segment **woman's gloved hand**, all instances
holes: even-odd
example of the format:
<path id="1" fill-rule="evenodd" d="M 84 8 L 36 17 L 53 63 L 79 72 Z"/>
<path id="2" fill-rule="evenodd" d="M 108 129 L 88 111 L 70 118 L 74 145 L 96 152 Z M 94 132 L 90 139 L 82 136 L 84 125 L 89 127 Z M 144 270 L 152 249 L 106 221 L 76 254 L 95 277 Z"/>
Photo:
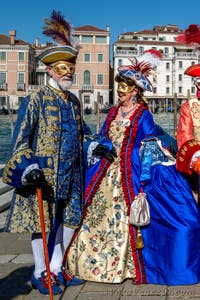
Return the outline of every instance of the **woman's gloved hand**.
<path id="1" fill-rule="evenodd" d="M 44 181 L 44 175 L 42 171 L 43 170 L 38 169 L 34 169 L 30 171 L 25 177 L 26 180 L 28 184 L 33 185 L 35 185 L 37 187 L 41 187 L 41 186 Z"/>
<path id="2" fill-rule="evenodd" d="M 197 157 L 197 161 L 196 159 L 192 164 L 192 169 L 195 173 L 200 174 L 200 156 L 198 159 Z"/>
<path id="3" fill-rule="evenodd" d="M 105 157 L 109 162 L 113 162 L 115 157 L 117 157 L 117 156 L 116 152 L 114 148 L 111 151 L 107 146 L 100 144 L 98 144 L 94 150 L 92 152 L 93 155 L 102 156 L 100 157 Z"/>

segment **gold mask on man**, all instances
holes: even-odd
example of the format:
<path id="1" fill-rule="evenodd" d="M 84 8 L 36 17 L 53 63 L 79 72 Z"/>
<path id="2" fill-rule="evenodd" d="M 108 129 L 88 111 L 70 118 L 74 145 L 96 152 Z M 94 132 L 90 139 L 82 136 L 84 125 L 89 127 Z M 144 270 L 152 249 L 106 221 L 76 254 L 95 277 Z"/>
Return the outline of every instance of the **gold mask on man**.
<path id="1" fill-rule="evenodd" d="M 67 74 L 69 74 L 73 75 L 75 71 L 75 66 L 73 64 L 66 62 L 56 62 L 55 64 L 51 66 L 54 71 L 57 75 L 61 75 L 63 76 Z"/>

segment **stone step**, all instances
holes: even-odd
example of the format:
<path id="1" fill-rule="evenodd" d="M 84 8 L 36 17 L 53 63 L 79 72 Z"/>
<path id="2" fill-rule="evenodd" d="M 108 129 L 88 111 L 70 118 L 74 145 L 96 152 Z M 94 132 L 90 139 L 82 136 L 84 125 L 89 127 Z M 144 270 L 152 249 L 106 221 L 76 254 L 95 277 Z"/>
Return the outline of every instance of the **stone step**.
<path id="1" fill-rule="evenodd" d="M 10 189 L 12 190 L 9 190 L 6 192 L 0 195 L 0 213 L 8 209 L 9 208 L 13 193 L 14 189 Z"/>
<path id="2" fill-rule="evenodd" d="M 14 188 L 2 182 L 2 177 L 0 177 L 0 195 L 1 195 L 13 189 Z"/>

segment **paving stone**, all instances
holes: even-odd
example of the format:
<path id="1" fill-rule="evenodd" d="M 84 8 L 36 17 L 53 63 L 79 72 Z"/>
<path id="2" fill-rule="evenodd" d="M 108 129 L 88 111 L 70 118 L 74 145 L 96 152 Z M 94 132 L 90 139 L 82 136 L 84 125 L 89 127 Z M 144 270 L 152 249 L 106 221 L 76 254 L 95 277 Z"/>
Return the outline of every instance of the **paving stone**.
<path id="1" fill-rule="evenodd" d="M 16 264 L 8 263 L 4 264 L 0 264 L 0 283 L 2 282 L 1 280 L 5 278 L 8 278 L 8 275 L 16 270 Z"/>
<path id="2" fill-rule="evenodd" d="M 113 295 L 113 296 L 96 293 L 90 293 L 84 294 L 86 293 L 82 294 L 83 293 L 79 294 L 77 298 L 75 299 L 78 300 L 116 300 L 120 299 L 120 297 L 115 295 Z"/>
<path id="3" fill-rule="evenodd" d="M 31 246 L 31 241 L 30 234 L 17 234 L 4 232 L 0 232 L 1 247 L 0 248 L 0 254 L 6 254 L 4 253 L 15 254 L 28 253 L 32 253 Z"/>
<path id="4" fill-rule="evenodd" d="M 131 296 L 129 295 L 136 296 L 158 296 L 166 296 L 168 292 L 168 290 L 167 286 L 163 285 L 155 285 L 149 284 L 135 285 L 130 282 L 132 281 L 126 281 L 124 287 L 122 294 L 124 296 Z"/>
<path id="5" fill-rule="evenodd" d="M 164 300 L 169 299 L 165 297 L 167 296 L 161 296 L 151 295 L 149 296 L 133 296 L 135 297 L 131 296 L 124 296 L 120 297 L 120 300 Z"/>
<path id="6" fill-rule="evenodd" d="M 118 284 L 100 283 L 90 282 L 86 282 L 82 290 L 80 291 L 83 293 L 90 293 L 97 292 L 101 293 L 101 295 L 120 295 L 123 289 L 123 284 Z"/>
<path id="7" fill-rule="evenodd" d="M 11 262 L 14 258 L 15 260 L 16 255 L 8 255 L 4 254 L 6 255 L 0 255 L 0 264 L 3 264 Z"/>
<path id="8" fill-rule="evenodd" d="M 18 264 L 34 264 L 34 262 L 33 255 L 31 254 L 21 254 L 17 256 L 13 259 L 13 261 L 11 262 Z"/>
<path id="9" fill-rule="evenodd" d="M 13 266 L 15 265 L 15 269 L 8 273 L 7 274 L 4 278 L 0 279 L 0 294 L 1 296 L 10 297 L 11 300 L 15 297 L 26 295 L 31 291 L 30 278 L 32 274 L 33 270 L 32 267 L 28 267 L 20 266 L 16 269 L 16 265 L 14 264 L 10 264 Z"/>
<path id="10" fill-rule="evenodd" d="M 200 299 L 200 284 L 195 284 L 197 285 L 193 285 L 175 286 L 170 286 L 168 289 L 168 298 L 174 298 L 176 297 L 180 299 L 181 298 L 190 299 L 195 297 L 199 297 Z"/>

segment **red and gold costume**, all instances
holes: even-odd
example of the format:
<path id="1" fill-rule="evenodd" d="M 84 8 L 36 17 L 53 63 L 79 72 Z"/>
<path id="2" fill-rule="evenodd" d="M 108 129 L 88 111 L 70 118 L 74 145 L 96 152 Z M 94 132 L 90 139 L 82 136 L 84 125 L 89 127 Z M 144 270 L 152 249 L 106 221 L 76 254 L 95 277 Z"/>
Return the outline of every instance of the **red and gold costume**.
<path id="1" fill-rule="evenodd" d="M 177 134 L 178 153 L 177 156 L 177 169 L 181 172 L 191 175 L 193 171 L 191 167 L 193 157 L 197 151 L 200 151 L 200 102 L 197 98 L 193 98 L 184 103 L 181 108 Z"/>

